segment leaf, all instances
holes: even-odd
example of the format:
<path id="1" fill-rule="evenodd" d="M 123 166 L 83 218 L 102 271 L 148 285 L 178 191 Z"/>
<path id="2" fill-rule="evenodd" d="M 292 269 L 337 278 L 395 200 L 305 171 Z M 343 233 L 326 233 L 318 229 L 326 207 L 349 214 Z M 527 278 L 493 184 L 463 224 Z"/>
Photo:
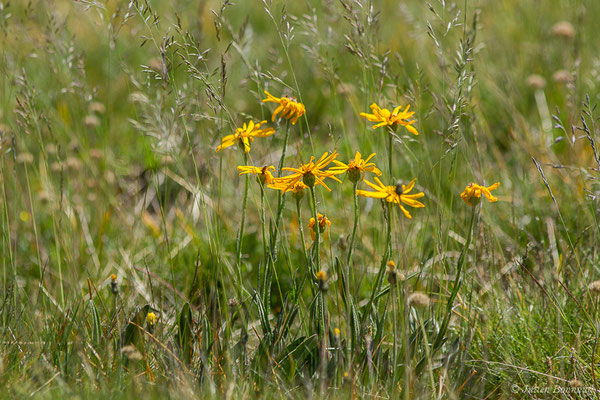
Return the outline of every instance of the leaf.
<path id="1" fill-rule="evenodd" d="M 101 324 L 98 312 L 94 302 L 90 299 L 88 302 L 88 308 L 90 312 L 92 319 L 92 325 L 91 323 L 92 328 L 91 341 L 95 344 L 99 342 L 102 336 L 101 333 Z"/>
<path id="2" fill-rule="evenodd" d="M 147 304 L 142 307 L 137 309 L 132 318 L 129 320 L 125 329 L 121 336 L 121 341 L 120 346 L 121 348 L 128 345 L 132 345 L 139 349 L 143 342 L 143 328 L 148 312 L 151 306 Z"/>
<path id="3" fill-rule="evenodd" d="M 178 320 L 178 331 L 176 337 L 176 341 L 179 348 L 182 361 L 189 366 L 191 363 L 193 355 L 192 328 L 193 323 L 192 314 L 189 303 L 185 303 L 182 308 Z"/>

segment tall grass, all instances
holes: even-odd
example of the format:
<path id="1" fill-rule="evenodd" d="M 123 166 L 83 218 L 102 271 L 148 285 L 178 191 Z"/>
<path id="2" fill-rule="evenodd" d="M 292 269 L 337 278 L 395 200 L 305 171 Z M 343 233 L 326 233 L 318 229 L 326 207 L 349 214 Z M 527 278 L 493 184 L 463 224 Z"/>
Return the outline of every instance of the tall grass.
<path id="1" fill-rule="evenodd" d="M 430 398 L 593 397 L 598 394 L 599 198 L 600 145 L 597 126 L 600 64 L 596 22 L 600 3 L 592 1 L 398 2 L 387 0 L 201 2 L 187 1 L 0 1 L 0 261 L 2 265 L 0 319 L 0 396 L 10 398 L 113 397 L 233 398 L 334 397 Z M 325 181 L 332 191 L 316 186 L 298 199 L 263 186 L 252 177 L 238 176 L 237 165 L 297 166 L 334 149 L 341 161 L 374 153 L 385 184 L 416 182 L 426 208 L 412 209 L 408 220 L 396 205 L 354 195 L 355 189 L 370 189 L 363 183 Z M 420 135 L 413 136 L 401 126 L 391 134 L 358 116 L 374 102 L 388 108 L 410 104 Z M 253 141 L 246 156 L 236 146 L 215 153 L 222 139 L 251 119 L 275 128 L 276 134 Z M 261 102 L 265 92 L 293 97 L 306 106 L 306 113 L 294 126 L 284 119 L 271 120 L 274 104 Z M 459 195 L 470 181 L 488 185 L 498 181 L 497 202 L 468 206 Z M 332 226 L 311 239 L 308 223 L 318 212 L 327 216 Z"/>

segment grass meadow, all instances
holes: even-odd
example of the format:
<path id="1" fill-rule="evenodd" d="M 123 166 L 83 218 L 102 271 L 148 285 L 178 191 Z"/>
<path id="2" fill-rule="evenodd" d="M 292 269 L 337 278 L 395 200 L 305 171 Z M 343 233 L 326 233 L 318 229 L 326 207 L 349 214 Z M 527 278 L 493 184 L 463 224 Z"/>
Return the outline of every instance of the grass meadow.
<path id="1" fill-rule="evenodd" d="M 599 304 L 600 296 L 600 110 L 599 2 L 595 0 L 400 0 L 225 0 L 0 0 L 0 398 L 33 399 L 349 398 L 396 399 L 596 398 L 600 396 Z"/>

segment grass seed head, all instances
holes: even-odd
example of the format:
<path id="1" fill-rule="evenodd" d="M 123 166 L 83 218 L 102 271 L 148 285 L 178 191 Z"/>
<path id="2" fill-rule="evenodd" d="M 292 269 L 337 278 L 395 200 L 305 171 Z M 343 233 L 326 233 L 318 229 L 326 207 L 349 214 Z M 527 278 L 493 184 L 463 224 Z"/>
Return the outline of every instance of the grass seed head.
<path id="1" fill-rule="evenodd" d="M 408 301 L 409 305 L 415 308 L 424 308 L 429 306 L 430 302 L 430 298 L 427 294 L 420 292 L 414 292 L 409 296 Z"/>
<path id="2" fill-rule="evenodd" d="M 552 33 L 554 36 L 561 37 L 568 39 L 572 39 L 575 35 L 575 30 L 573 26 L 570 22 L 566 21 L 560 21 L 555 24 L 552 28 Z"/>

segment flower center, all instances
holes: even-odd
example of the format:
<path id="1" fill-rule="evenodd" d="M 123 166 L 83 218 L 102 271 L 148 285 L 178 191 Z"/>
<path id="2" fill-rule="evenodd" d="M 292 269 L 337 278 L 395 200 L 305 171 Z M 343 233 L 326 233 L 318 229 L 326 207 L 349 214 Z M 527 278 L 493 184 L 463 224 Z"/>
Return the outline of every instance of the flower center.
<path id="1" fill-rule="evenodd" d="M 308 171 L 303 176 L 303 183 L 309 187 L 314 187 L 316 179 L 315 180 L 315 176 L 312 172 Z"/>

